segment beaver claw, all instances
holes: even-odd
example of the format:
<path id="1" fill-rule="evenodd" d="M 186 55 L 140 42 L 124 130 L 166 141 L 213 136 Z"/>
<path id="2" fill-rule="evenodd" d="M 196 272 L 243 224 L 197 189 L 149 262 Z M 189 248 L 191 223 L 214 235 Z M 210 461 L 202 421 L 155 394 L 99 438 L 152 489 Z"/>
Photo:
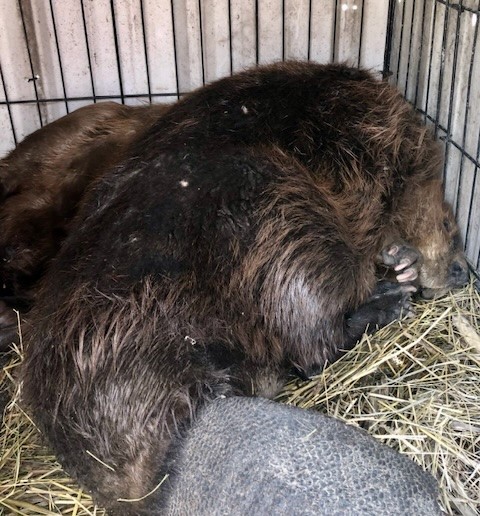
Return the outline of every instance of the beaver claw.
<path id="1" fill-rule="evenodd" d="M 383 265 L 393 269 L 397 273 L 396 278 L 399 283 L 402 283 L 414 281 L 418 276 L 419 269 L 421 264 L 421 254 L 416 248 L 404 243 L 393 243 L 382 250 L 380 259 Z"/>

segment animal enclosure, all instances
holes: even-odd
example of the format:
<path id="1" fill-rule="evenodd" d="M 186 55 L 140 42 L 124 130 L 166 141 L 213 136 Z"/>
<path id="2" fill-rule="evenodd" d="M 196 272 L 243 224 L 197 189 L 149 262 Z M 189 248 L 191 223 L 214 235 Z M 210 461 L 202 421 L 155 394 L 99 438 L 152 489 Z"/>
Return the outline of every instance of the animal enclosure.
<path id="1" fill-rule="evenodd" d="M 32 131 L 85 104 L 107 100 L 131 104 L 154 102 L 173 102 L 183 94 L 215 79 L 252 66 L 287 59 L 313 60 L 319 62 L 345 62 L 383 72 L 415 106 L 445 144 L 445 195 L 453 205 L 461 228 L 468 258 L 476 270 L 480 264 L 480 186 L 478 181 L 480 112 L 480 54 L 478 48 L 478 0 L 295 0 L 98 0 L 94 1 L 80 0 L 0 0 L 0 37 L 0 153 L 1 157 Z"/>
<path id="2" fill-rule="evenodd" d="M 174 102 L 186 93 L 213 80 L 259 64 L 291 59 L 321 62 L 343 62 L 368 68 L 387 78 L 413 104 L 444 146 L 445 197 L 451 202 L 459 221 L 467 255 L 474 270 L 480 267 L 480 186 L 479 182 L 480 134 L 480 52 L 478 40 L 479 0 L 186 0 L 0 0 L 0 158 L 31 132 L 86 104 L 111 100 L 131 105 Z M 305 386 L 294 381 L 280 399 L 304 407 L 314 407 L 368 429 L 376 438 L 411 456 L 440 481 L 442 504 L 448 514 L 478 514 L 480 477 L 478 464 L 479 364 L 478 293 L 472 283 L 469 293 L 459 293 L 435 302 L 433 310 L 420 304 L 416 319 L 397 323 L 372 339 L 366 337 L 354 353 Z M 5 411 L 0 458 L 0 509 L 19 514 L 104 514 L 64 475 L 51 455 L 41 447 L 37 430 L 13 401 Z M 0 370 L 0 389 L 14 390 L 17 361 Z"/>

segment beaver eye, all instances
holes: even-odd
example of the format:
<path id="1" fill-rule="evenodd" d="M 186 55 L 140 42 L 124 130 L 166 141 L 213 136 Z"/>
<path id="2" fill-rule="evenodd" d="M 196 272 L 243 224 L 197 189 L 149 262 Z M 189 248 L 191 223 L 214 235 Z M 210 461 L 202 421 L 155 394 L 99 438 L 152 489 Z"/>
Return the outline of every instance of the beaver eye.
<path id="1" fill-rule="evenodd" d="M 457 251 L 462 249 L 462 240 L 459 233 L 457 232 L 458 233 L 454 234 L 451 242 L 451 247 L 452 251 Z"/>
<path id="2" fill-rule="evenodd" d="M 443 221 L 443 226 L 446 231 L 449 232 L 452 230 L 452 226 L 451 221 L 447 218 L 446 217 Z"/>

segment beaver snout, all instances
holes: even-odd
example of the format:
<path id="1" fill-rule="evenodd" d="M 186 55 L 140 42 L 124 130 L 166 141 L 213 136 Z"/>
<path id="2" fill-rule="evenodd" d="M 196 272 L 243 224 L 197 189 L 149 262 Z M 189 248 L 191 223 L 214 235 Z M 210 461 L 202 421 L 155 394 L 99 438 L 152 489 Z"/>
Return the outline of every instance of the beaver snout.
<path id="1" fill-rule="evenodd" d="M 459 261 L 453 261 L 448 270 L 448 283 L 453 287 L 462 287 L 468 283 L 469 279 L 468 265 Z"/>
<path id="2" fill-rule="evenodd" d="M 451 262 L 446 271 L 445 282 L 442 286 L 434 286 L 430 287 L 424 286 L 421 290 L 420 294 L 423 299 L 431 299 L 440 297 L 448 293 L 451 289 L 460 288 L 466 285 L 469 281 L 469 275 L 468 264 L 461 257 Z"/>

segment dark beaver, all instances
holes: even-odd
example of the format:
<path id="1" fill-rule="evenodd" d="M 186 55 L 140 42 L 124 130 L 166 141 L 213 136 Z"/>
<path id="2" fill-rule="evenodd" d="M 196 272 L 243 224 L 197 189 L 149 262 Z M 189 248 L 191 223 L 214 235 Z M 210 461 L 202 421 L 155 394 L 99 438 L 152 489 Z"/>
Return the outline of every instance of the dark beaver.
<path id="1" fill-rule="evenodd" d="M 68 231 L 69 224 L 85 192 L 94 180 L 119 163 L 127 154 L 130 143 L 154 123 L 157 117 L 165 110 L 165 106 L 158 105 L 133 107 L 110 102 L 102 102 L 81 108 L 34 132 L 19 144 L 16 149 L 0 161 L 0 277 L 6 294 L 17 297 L 27 297 L 30 286 L 35 283 L 49 261 L 57 252 L 61 242 Z"/>
<path id="2" fill-rule="evenodd" d="M 159 105 L 133 107 L 110 102 L 104 102 L 83 107 L 36 131 L 19 144 L 17 148 L 0 161 L 0 350 L 6 349 L 15 338 L 17 330 L 17 318 L 12 308 L 27 310 L 31 303 L 36 283 L 59 248 L 69 229 L 70 223 L 85 193 L 93 182 L 107 170 L 119 164 L 127 154 L 131 142 L 149 128 L 166 107 Z"/>
<path id="3" fill-rule="evenodd" d="M 465 264 L 457 241 L 450 243 L 456 228 L 451 212 L 442 205 L 438 150 L 431 137 L 399 94 L 385 83 L 377 82 L 366 72 L 341 66 L 292 63 L 264 67 L 228 78 L 196 91 L 169 109 L 137 143 L 130 158 L 122 166 L 106 173 L 88 193 L 67 239 L 45 277 L 25 333 L 26 356 L 23 368 L 23 398 L 66 469 L 93 493 L 97 501 L 119 514 L 148 514 L 162 496 L 168 483 L 151 492 L 161 479 L 173 437 L 206 401 L 225 395 L 273 395 L 292 367 L 308 373 L 352 346 L 367 326 L 384 325 L 408 308 L 409 287 L 376 283 L 376 257 L 398 270 L 402 280 L 414 278 L 414 257 L 398 238 L 422 247 L 427 226 L 439 228 L 447 263 L 441 288 L 455 284 L 448 272 L 454 262 L 463 270 Z M 416 199 L 436 201 L 427 212 Z"/>

